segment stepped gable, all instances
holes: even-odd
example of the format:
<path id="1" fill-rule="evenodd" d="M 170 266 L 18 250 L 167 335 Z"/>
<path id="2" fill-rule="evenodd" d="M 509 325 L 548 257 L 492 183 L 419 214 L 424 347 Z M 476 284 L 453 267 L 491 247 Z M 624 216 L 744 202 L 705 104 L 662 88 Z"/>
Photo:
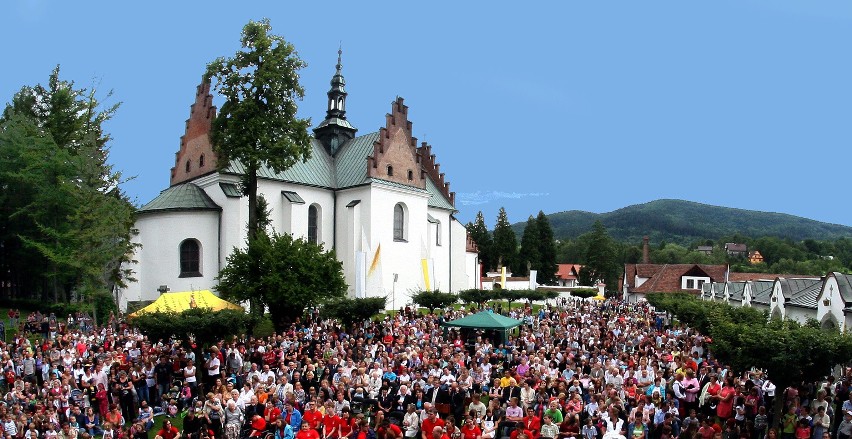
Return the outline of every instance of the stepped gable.
<path id="1" fill-rule="evenodd" d="M 428 145 L 426 142 L 422 142 L 420 147 L 416 150 L 423 170 L 431 179 L 439 190 L 455 208 L 454 198 L 456 193 L 450 191 L 450 183 L 445 180 L 445 174 L 440 172 L 440 164 L 436 162 L 436 156 L 431 153 L 431 145 Z"/>
<path id="2" fill-rule="evenodd" d="M 175 157 L 175 165 L 171 170 L 170 185 L 175 185 L 215 171 L 217 167 L 217 158 L 213 150 L 209 135 L 212 123 L 216 116 L 216 108 L 213 104 L 213 97 L 210 93 L 210 82 L 203 80 L 197 87 L 195 102 L 191 105 L 189 118 L 186 122 L 185 134 L 181 137 L 180 148 Z"/>
<path id="3" fill-rule="evenodd" d="M 398 97 L 393 103 L 391 113 L 386 114 L 386 126 L 380 129 L 378 138 L 373 145 L 373 154 L 367 158 L 368 162 L 368 177 L 391 181 L 405 185 L 412 186 L 422 189 L 426 189 L 425 174 L 421 169 L 416 149 L 417 139 L 412 136 L 412 125 L 407 116 L 408 107 L 404 105 L 403 98 Z"/>
<path id="4" fill-rule="evenodd" d="M 468 232 L 466 235 L 466 252 L 469 252 L 478 253 L 479 251 L 478 245 L 476 243 L 472 238 Z"/>

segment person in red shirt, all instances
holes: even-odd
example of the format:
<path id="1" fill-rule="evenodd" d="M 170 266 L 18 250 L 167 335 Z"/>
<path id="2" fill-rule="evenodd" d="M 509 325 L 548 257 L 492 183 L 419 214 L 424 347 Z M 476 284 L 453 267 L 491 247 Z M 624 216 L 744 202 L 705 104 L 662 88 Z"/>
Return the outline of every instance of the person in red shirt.
<path id="1" fill-rule="evenodd" d="M 299 432 L 296 432 L 295 439 L 320 439 L 318 432 L 314 429 L 310 427 L 309 423 L 305 422 L 302 422 Z"/>
<path id="2" fill-rule="evenodd" d="M 268 401 L 264 410 L 264 419 L 267 425 L 273 425 L 277 419 L 281 418 L 281 410 L 273 405 L 271 401 Z"/>
<path id="3" fill-rule="evenodd" d="M 251 421 L 251 431 L 249 437 L 261 437 L 265 432 L 267 424 L 264 418 L 259 415 L 255 415 Z"/>
<path id="4" fill-rule="evenodd" d="M 377 437 L 380 439 L 401 439 L 403 435 L 401 429 L 397 425 L 391 424 L 389 419 L 386 418 L 381 421 L 381 423 L 376 430 Z"/>
<path id="5" fill-rule="evenodd" d="M 338 424 L 338 433 L 337 437 L 342 438 L 346 438 L 351 434 L 352 430 L 352 421 L 348 407 L 343 407 L 341 414 L 340 421 Z"/>
<path id="6" fill-rule="evenodd" d="M 180 437 L 180 433 L 176 427 L 172 426 L 172 425 L 169 419 L 164 420 L 162 428 L 156 433 L 155 439 L 177 439 Z"/>
<path id="7" fill-rule="evenodd" d="M 474 423 L 474 419 L 470 416 L 467 416 L 464 424 L 461 428 L 460 431 L 463 439 L 480 439 L 482 432 L 480 428 Z"/>
<path id="8" fill-rule="evenodd" d="M 322 437 L 325 439 L 336 439 L 339 437 L 339 433 L 341 418 L 337 416 L 333 409 L 333 406 L 331 406 L 326 408 L 326 415 L 322 417 L 322 421 L 323 431 Z"/>
<path id="9" fill-rule="evenodd" d="M 530 439 L 537 439 L 540 433 L 541 427 L 541 420 L 539 417 L 535 416 L 535 412 L 533 408 L 527 408 L 527 416 L 523 417 L 524 428 L 531 433 Z"/>
<path id="10" fill-rule="evenodd" d="M 437 416 L 437 412 L 435 408 L 430 408 L 428 414 L 427 418 L 422 421 L 421 426 L 421 435 L 422 439 L 433 439 L 433 431 L 435 427 L 441 427 L 442 433 L 445 422 Z"/>
<path id="11" fill-rule="evenodd" d="M 302 422 L 310 425 L 310 427 L 319 432 L 321 429 L 323 421 L 323 414 L 316 410 L 315 403 L 311 401 L 306 403 L 306 409 L 302 417 Z"/>

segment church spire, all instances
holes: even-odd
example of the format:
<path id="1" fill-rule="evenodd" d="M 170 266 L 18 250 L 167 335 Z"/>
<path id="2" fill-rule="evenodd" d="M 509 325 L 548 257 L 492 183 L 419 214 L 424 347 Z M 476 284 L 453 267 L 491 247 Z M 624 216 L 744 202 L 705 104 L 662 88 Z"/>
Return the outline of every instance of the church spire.
<path id="1" fill-rule="evenodd" d="M 350 139 L 354 138 L 357 129 L 346 120 L 345 113 L 346 98 L 348 94 L 345 90 L 345 80 L 342 74 L 342 48 L 339 48 L 335 74 L 332 78 L 330 83 L 331 87 L 327 94 L 328 96 L 328 103 L 327 114 L 324 120 L 314 130 L 315 137 L 322 142 L 329 154 L 334 155 L 343 143 Z"/>

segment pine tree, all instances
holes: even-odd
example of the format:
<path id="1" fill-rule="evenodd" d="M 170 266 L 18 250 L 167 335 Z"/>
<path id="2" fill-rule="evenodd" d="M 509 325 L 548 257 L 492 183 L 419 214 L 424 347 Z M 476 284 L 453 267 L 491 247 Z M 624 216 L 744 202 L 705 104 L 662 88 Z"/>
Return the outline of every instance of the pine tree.
<path id="1" fill-rule="evenodd" d="M 517 254 L 517 242 L 515 234 L 509 222 L 505 208 L 501 207 L 499 211 L 497 220 L 493 234 L 493 249 L 492 256 L 496 259 L 497 265 L 512 267 L 516 260 Z"/>
<path id="2" fill-rule="evenodd" d="M 529 274 L 529 268 L 536 269 L 541 265 L 541 261 L 539 249 L 540 245 L 539 241 L 540 237 L 537 221 L 534 217 L 530 216 L 528 220 L 522 236 L 520 249 L 517 261 L 512 271 L 514 275 L 525 276 Z"/>
<path id="3" fill-rule="evenodd" d="M 495 260 L 492 256 L 493 241 L 490 233 L 485 224 L 483 213 L 479 210 L 474 223 L 469 223 L 466 227 L 471 237 L 477 245 L 479 249 L 479 259 L 485 270 L 492 270 L 495 266 Z"/>
<path id="4" fill-rule="evenodd" d="M 581 284 L 585 285 L 592 286 L 598 281 L 603 281 L 606 285 L 608 290 L 614 290 L 617 286 L 618 265 L 613 241 L 600 221 L 596 221 L 592 231 L 589 235 L 589 246 L 587 252 L 585 264 L 579 274 Z"/>
<path id="5" fill-rule="evenodd" d="M 547 217 L 541 210 L 536 219 L 539 238 L 538 243 L 539 264 L 535 267 L 538 271 L 537 278 L 537 282 L 544 285 L 555 284 L 558 267 L 556 257 L 556 246 L 553 235 L 553 231 Z"/>

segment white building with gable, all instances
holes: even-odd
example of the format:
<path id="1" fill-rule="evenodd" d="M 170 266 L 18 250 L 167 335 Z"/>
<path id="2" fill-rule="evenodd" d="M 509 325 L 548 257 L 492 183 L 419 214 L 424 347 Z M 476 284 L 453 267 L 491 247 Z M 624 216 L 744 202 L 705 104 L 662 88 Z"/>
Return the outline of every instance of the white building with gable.
<path id="1" fill-rule="evenodd" d="M 267 168 L 259 171 L 258 193 L 265 197 L 271 210 L 272 229 L 280 233 L 290 233 L 334 250 L 341 261 L 351 297 L 388 296 L 387 306 L 397 308 L 409 302 L 410 294 L 424 289 L 450 291 L 475 288 L 480 273 L 477 250 L 456 215 L 455 198 L 429 144 L 417 145 L 403 100 L 397 97 L 380 130 L 356 137 L 357 129 L 347 121 L 345 84 L 339 59 L 331 84 L 326 118 L 314 129 L 311 158 L 279 174 Z M 245 247 L 248 201 L 240 189 L 241 165 L 233 162 L 220 171 L 208 134 L 216 112 L 207 83 L 200 84 L 171 174 L 170 186 L 139 210 L 137 223 L 139 247 L 132 267 L 138 280 L 119 293 L 122 308 L 129 301 L 155 300 L 161 292 L 213 289 L 217 275 L 233 249 Z"/>

